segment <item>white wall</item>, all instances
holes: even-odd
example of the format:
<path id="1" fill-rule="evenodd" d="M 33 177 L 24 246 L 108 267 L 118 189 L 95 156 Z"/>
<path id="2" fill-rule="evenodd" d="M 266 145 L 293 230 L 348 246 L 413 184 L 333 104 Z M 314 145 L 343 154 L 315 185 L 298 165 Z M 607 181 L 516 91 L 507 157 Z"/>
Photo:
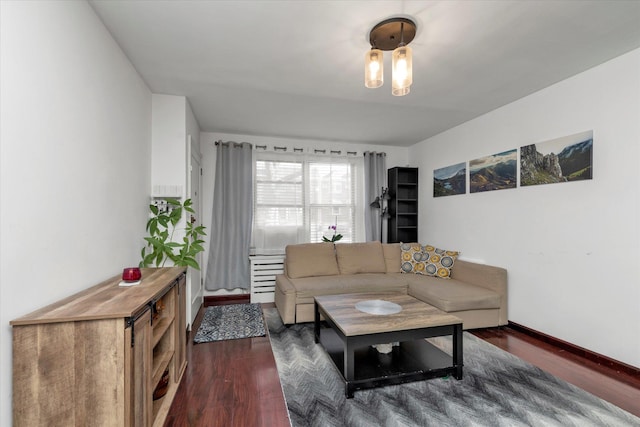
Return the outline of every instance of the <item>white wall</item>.
<path id="1" fill-rule="evenodd" d="M 461 250 L 463 256 L 507 268 L 509 280 L 509 316 L 510 320 L 640 368 L 640 174 L 640 50 L 636 50 L 420 143 L 410 148 L 409 157 L 421 170 L 420 240 L 452 249 Z M 588 130 L 594 130 L 593 180 L 518 188 L 507 190 L 433 198 L 433 170 L 460 162 Z"/>
<path id="2" fill-rule="evenodd" d="M 181 186 L 179 197 L 186 197 L 186 167 L 187 161 L 186 157 L 187 109 L 187 102 L 185 96 L 178 96 L 158 94 L 152 94 L 153 117 L 152 134 L 152 166 L 151 181 L 153 186 L 160 185 Z"/>
<path id="3" fill-rule="evenodd" d="M 3 2 L 1 6 L 1 69 L 0 204 L 1 250 L 0 265 L 0 426 L 11 426 L 11 320 L 120 273 L 123 267 L 137 265 L 146 221 L 150 183 L 151 93 L 88 4 L 84 2 Z"/>
<path id="4" fill-rule="evenodd" d="M 387 156 L 386 161 L 388 168 L 395 166 L 406 166 L 408 162 L 408 148 L 402 147 L 332 142 L 333 141 L 307 140 L 282 138 L 248 135 L 202 132 L 200 138 L 200 145 L 202 156 L 203 175 L 202 180 L 202 191 L 203 223 L 209 230 L 211 222 L 215 176 L 216 152 L 215 141 L 221 140 L 225 142 L 231 141 L 238 142 L 247 142 L 257 145 L 267 145 L 271 151 L 274 145 L 279 147 L 286 146 L 291 153 L 293 148 L 337 150 L 348 151 L 355 151 L 361 156 L 364 151 L 386 152 Z M 214 292 L 205 290 L 205 295 L 228 294 L 238 293 L 238 290 L 230 291 L 223 290 Z M 206 277 L 206 266 L 208 258 L 208 246 L 203 256 L 204 262 L 202 268 L 203 273 Z"/>

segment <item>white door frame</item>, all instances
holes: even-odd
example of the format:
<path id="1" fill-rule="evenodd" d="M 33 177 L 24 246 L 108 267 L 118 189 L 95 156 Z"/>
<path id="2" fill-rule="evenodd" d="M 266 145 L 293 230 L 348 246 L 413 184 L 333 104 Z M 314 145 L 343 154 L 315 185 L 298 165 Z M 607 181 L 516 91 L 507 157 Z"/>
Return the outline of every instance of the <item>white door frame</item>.
<path id="1" fill-rule="evenodd" d="M 202 202 L 201 193 L 202 184 L 201 175 L 202 171 L 201 166 L 201 155 L 199 150 L 194 145 L 192 137 L 189 133 L 187 136 L 188 174 L 188 197 L 194 201 L 193 207 L 195 211 L 196 225 L 202 225 Z M 193 323 L 203 302 L 203 287 L 202 272 L 189 267 L 189 272 L 187 284 L 187 318 L 190 330 Z M 196 255 L 196 259 L 199 265 L 203 266 L 202 252 Z M 197 181 L 194 186 L 193 180 Z"/>

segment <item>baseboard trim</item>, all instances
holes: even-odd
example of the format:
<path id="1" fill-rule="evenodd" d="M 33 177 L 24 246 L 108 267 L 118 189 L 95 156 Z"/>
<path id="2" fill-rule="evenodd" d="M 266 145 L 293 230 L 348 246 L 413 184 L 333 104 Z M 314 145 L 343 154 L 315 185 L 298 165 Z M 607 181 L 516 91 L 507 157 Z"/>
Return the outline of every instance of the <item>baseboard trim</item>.
<path id="1" fill-rule="evenodd" d="M 235 304 L 250 303 L 250 294 L 235 294 L 233 295 L 207 296 L 204 296 L 204 307 L 210 306 L 221 305 Z"/>
<path id="2" fill-rule="evenodd" d="M 601 354 L 592 351 L 568 342 L 516 323 L 509 320 L 508 327 L 520 332 L 557 347 L 563 350 L 581 357 L 593 362 L 624 373 L 630 375 L 635 376 L 640 378 L 640 368 L 635 367 Z"/>

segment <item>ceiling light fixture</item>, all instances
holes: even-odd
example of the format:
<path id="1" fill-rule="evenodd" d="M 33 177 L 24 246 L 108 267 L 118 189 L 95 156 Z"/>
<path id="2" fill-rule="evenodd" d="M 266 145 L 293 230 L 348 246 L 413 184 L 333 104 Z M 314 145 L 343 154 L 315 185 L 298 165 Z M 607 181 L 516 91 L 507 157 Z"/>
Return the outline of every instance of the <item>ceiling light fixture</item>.
<path id="1" fill-rule="evenodd" d="M 416 32 L 416 25 L 411 19 L 397 17 L 385 20 L 377 24 L 370 32 L 369 37 L 371 48 L 365 55 L 365 87 L 370 88 L 376 88 L 383 85 L 383 51 L 392 51 L 392 95 L 397 96 L 402 96 L 409 93 L 412 82 L 412 51 L 408 44 L 414 39 Z"/>

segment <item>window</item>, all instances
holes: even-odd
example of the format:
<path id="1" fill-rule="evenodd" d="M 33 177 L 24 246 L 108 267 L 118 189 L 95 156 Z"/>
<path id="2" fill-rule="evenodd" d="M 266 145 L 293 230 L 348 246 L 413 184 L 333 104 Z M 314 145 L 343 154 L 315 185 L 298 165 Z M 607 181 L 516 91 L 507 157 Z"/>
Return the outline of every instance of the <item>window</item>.
<path id="1" fill-rule="evenodd" d="M 323 236 L 330 238 L 334 233 L 328 227 L 336 224 L 338 233 L 343 235 L 342 242 L 356 242 L 362 233 L 362 208 L 357 196 L 362 182 L 362 158 L 338 158 L 326 156 L 298 155 L 278 153 L 256 152 L 254 159 L 254 211 L 252 243 L 255 253 L 265 254 L 274 253 L 283 253 L 287 244 L 310 242 L 320 242 Z"/>

